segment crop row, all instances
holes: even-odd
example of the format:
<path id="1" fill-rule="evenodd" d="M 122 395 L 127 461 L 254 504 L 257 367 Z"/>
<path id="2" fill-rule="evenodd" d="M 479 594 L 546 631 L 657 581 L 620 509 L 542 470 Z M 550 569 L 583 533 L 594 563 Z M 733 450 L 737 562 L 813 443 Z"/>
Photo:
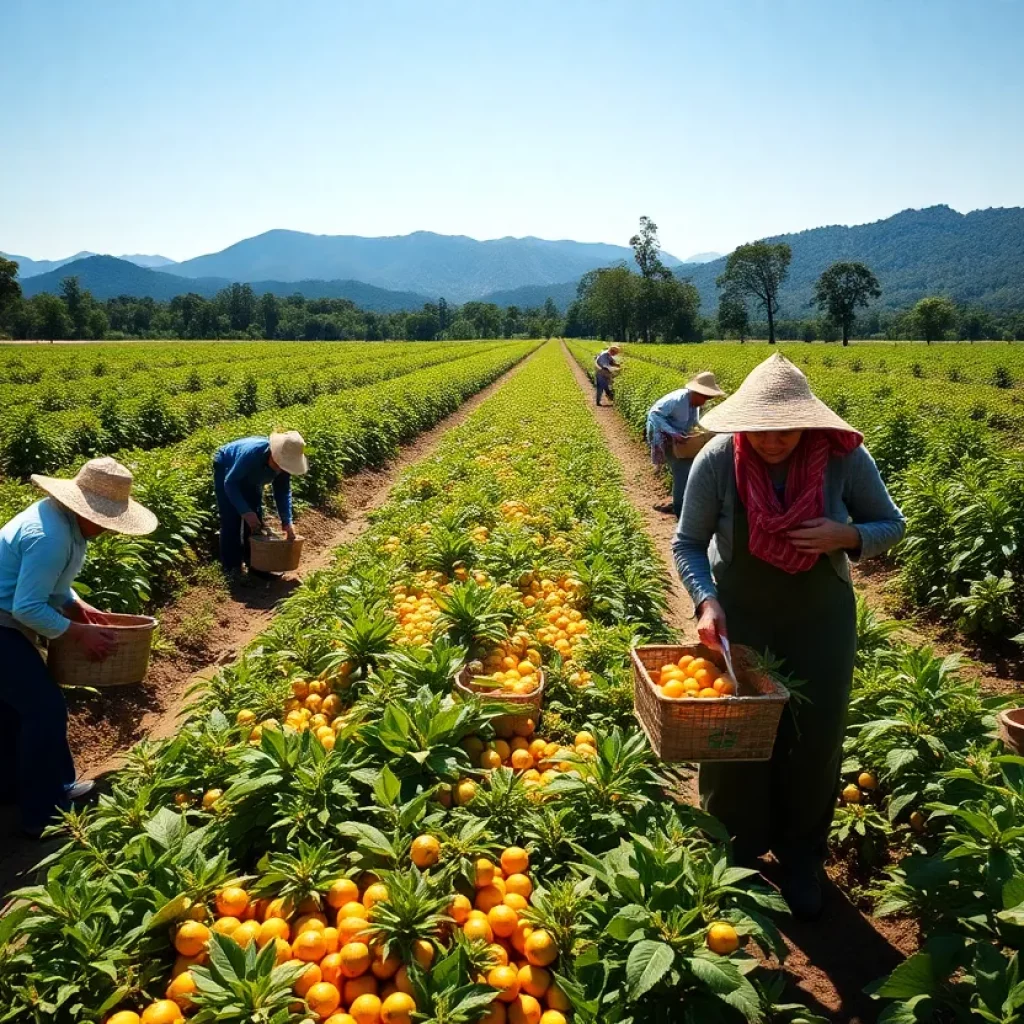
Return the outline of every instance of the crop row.
<path id="1" fill-rule="evenodd" d="M 878 393 L 879 382 L 870 375 L 807 369 L 815 392 L 866 434 L 866 442 L 908 521 L 907 537 L 894 554 L 903 591 L 914 604 L 955 621 L 967 634 L 992 637 L 1015 637 L 1024 627 L 1024 449 L 984 422 L 963 413 L 954 391 L 932 389 L 912 400 L 907 380 L 901 381 L 898 393 Z M 663 394 L 685 385 L 688 373 L 711 368 L 730 391 L 741 383 L 744 371 L 730 356 L 741 349 L 737 346 L 703 346 L 679 355 L 675 368 L 631 357 L 616 384 L 616 407 L 639 435 L 643 433 L 648 408 Z M 596 343 L 573 343 L 571 349 L 582 366 L 591 374 Z M 757 349 L 758 358 L 764 358 L 765 348 Z"/>
<path id="2" fill-rule="evenodd" d="M 536 343 L 516 343 L 490 347 L 487 351 L 438 366 L 430 366 L 394 379 L 350 389 L 341 396 L 327 395 L 310 404 L 229 420 L 196 432 L 179 444 L 151 451 L 128 450 L 111 452 L 134 471 L 138 499 L 155 512 L 161 525 L 148 539 L 107 535 L 92 543 L 81 581 L 99 603 L 114 610 L 139 611 L 153 598 L 159 585 L 169 585 L 168 570 L 205 559 L 214 548 L 215 525 L 211 458 L 218 446 L 235 438 L 283 429 L 299 429 L 307 443 L 311 472 L 294 482 L 295 497 L 311 505 L 327 505 L 343 477 L 363 467 L 380 465 L 395 453 L 397 447 L 455 411 L 465 400 L 505 372 L 534 348 Z M 9 481 L 0 485 L 0 518 L 6 520 L 38 498 L 38 492 L 29 485 Z"/>
<path id="3" fill-rule="evenodd" d="M 782 982 L 757 957 L 787 953 L 770 916 L 786 907 L 751 871 L 730 866 L 725 839 L 715 821 L 664 796 L 669 783 L 633 722 L 628 652 L 632 643 L 665 638 L 663 570 L 621 485 L 621 477 L 557 348 L 550 345 L 400 481 L 368 532 L 302 585 L 250 651 L 200 692 L 178 738 L 138 747 L 99 806 L 68 818 L 65 847 L 46 864 L 47 876 L 0 925 L 0 1003 L 21 1015 L 64 1019 L 163 1022 L 195 1011 L 197 1020 L 299 1022 L 314 1013 L 334 1024 L 423 1021 L 456 1024 L 621 1024 L 677 1021 L 819 1022 L 802 1007 L 780 1004 Z M 534 692 L 543 669 L 543 713 L 510 715 L 511 706 L 483 696 L 452 697 L 453 678 L 461 667 L 492 668 L 501 693 Z"/>
<path id="4" fill-rule="evenodd" d="M 176 393 L 161 374 L 155 372 L 126 381 L 112 380 L 90 388 L 66 385 L 62 394 L 45 396 L 7 410 L 0 419 L 0 468 L 8 477 L 25 477 L 34 472 L 51 473 L 75 459 L 126 447 L 149 449 L 176 443 L 200 428 L 242 415 L 277 409 L 287 417 L 295 406 L 312 404 L 317 398 L 407 374 L 418 369 L 471 356 L 492 348 L 494 344 L 417 346 L 406 345 L 378 346 L 368 344 L 345 353 L 306 351 L 302 357 L 280 353 L 256 366 L 246 363 L 228 370 L 229 364 L 222 364 L 207 389 L 197 377 L 198 390 L 185 389 Z"/>

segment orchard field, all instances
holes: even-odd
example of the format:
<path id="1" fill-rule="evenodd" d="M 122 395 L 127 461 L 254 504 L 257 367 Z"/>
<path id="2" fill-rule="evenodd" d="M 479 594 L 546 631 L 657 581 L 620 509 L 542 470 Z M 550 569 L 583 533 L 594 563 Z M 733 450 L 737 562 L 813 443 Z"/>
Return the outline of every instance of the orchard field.
<path id="1" fill-rule="evenodd" d="M 197 687 L 177 736 L 137 745 L 95 806 L 68 816 L 57 848 L 0 919 L 0 1020 L 163 1024 L 172 1020 L 343 1024 L 702 1024 L 1022 1020 L 1024 993 L 1017 957 L 1024 926 L 1024 764 L 994 740 L 994 713 L 1005 699 L 987 697 L 948 660 L 908 644 L 862 602 L 844 795 L 832 833 L 832 872 L 849 900 L 877 922 L 896 921 L 912 935 L 906 959 L 875 984 L 870 1007 L 815 1003 L 789 959 L 785 902 L 755 871 L 734 866 L 722 826 L 686 802 L 679 767 L 657 762 L 634 718 L 629 648 L 675 638 L 665 566 L 568 360 L 589 369 L 599 344 L 551 342 L 239 346 L 234 360 L 223 344 L 0 351 L 0 372 L 11 396 L 4 426 L 4 516 L 33 498 L 22 475 L 39 469 L 68 471 L 94 450 L 112 451 L 134 467 L 146 500 L 166 522 L 165 543 L 105 541 L 90 562 L 90 581 L 113 600 L 145 602 L 146 594 L 119 578 L 126 556 L 152 582 L 168 559 L 209 554 L 209 457 L 221 440 L 278 426 L 298 427 L 309 440 L 313 470 L 300 493 L 308 504 L 328 504 L 346 473 L 377 463 L 518 363 L 523 364 L 428 456 L 404 473 L 363 534 L 339 549 L 332 566 L 308 576 L 242 656 Z M 1024 366 L 1013 346 L 902 349 L 871 345 L 848 351 L 787 345 L 818 391 L 863 431 L 911 522 L 898 562 L 908 599 L 1001 637 L 1022 628 L 1019 558 L 1024 477 L 1018 440 Z M 765 346 L 628 346 L 615 408 L 638 429 L 651 401 L 707 368 L 732 389 L 768 351 Z M 457 695 L 452 679 L 466 666 L 493 679 L 493 694 Z M 540 712 L 512 715 L 512 698 L 543 701 Z M 818 945 L 852 941 L 823 923 Z"/>

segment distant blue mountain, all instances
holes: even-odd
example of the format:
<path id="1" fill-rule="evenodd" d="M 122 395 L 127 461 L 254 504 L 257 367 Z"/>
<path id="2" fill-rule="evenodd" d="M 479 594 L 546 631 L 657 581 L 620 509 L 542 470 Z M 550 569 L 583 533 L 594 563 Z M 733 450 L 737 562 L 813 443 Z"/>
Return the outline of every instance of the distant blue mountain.
<path id="1" fill-rule="evenodd" d="M 82 251 L 72 256 L 58 260 L 34 260 L 22 256 L 0 252 L 0 256 L 13 260 L 19 264 L 18 278 L 23 280 L 58 269 L 72 262 L 98 255 L 91 251 Z M 136 254 L 117 257 L 141 267 L 153 268 L 171 266 L 175 261 L 159 255 L 147 255 Z"/>

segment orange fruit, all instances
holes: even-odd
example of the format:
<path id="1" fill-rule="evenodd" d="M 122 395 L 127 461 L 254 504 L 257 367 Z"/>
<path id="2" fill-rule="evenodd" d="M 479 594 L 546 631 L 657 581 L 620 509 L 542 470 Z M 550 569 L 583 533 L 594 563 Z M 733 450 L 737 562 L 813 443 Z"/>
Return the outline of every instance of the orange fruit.
<path id="1" fill-rule="evenodd" d="M 431 835 L 420 835 L 413 841 L 411 849 L 411 860 L 416 867 L 422 870 L 436 865 L 440 859 L 441 847 L 439 841 Z M 386 890 L 383 898 L 386 898 Z"/>
<path id="2" fill-rule="evenodd" d="M 214 788 L 204 793 L 202 800 L 202 804 L 203 808 L 208 810 L 213 808 L 223 795 L 223 790 Z"/>
<path id="3" fill-rule="evenodd" d="M 341 1000 L 341 993 L 334 985 L 326 982 L 320 982 L 313 985 L 306 994 L 305 998 L 310 1011 L 320 1017 L 328 1017 L 339 1007 Z"/>
<path id="4" fill-rule="evenodd" d="M 366 973 L 370 968 L 372 960 L 369 948 L 364 942 L 354 941 L 346 944 L 339 949 L 340 962 L 342 974 L 347 978 L 356 978 Z"/>
<path id="5" fill-rule="evenodd" d="M 140 1024 L 141 1020 L 140 1016 L 133 1011 L 124 1010 L 116 1012 L 106 1019 L 106 1024 Z"/>
<path id="6" fill-rule="evenodd" d="M 479 1019 L 478 1024 L 507 1024 L 508 1019 L 506 1005 L 499 1001 L 495 1001 L 489 1008 L 487 1013 Z"/>
<path id="7" fill-rule="evenodd" d="M 684 670 L 694 661 L 694 657 L 688 654 L 680 657 L 677 663 L 676 663 L 679 668 Z"/>
<path id="8" fill-rule="evenodd" d="M 300 933 L 307 930 L 324 931 L 327 925 L 327 919 L 324 915 L 314 912 L 303 913 L 294 921 L 293 928 L 296 934 Z"/>
<path id="9" fill-rule="evenodd" d="M 345 976 L 342 970 L 342 959 L 340 951 L 339 952 L 327 954 L 319 964 L 322 976 L 322 980 L 331 984 L 340 989 L 344 985 Z"/>
<path id="10" fill-rule="evenodd" d="M 720 676 L 714 680 L 712 687 L 716 692 L 723 696 L 732 696 L 735 692 L 735 684 L 728 678 L 724 676 Z"/>
<path id="11" fill-rule="evenodd" d="M 358 886 L 350 879 L 344 878 L 333 883 L 327 893 L 327 904 L 335 909 L 339 909 L 348 903 L 359 901 L 359 893 Z"/>
<path id="12" fill-rule="evenodd" d="M 528 900 L 532 894 L 533 888 L 533 884 L 527 875 L 520 873 L 512 873 L 506 879 L 506 893 L 520 896 Z"/>
<path id="13" fill-rule="evenodd" d="M 448 915 L 458 924 L 464 924 L 467 919 L 472 906 L 470 900 L 462 894 L 457 894 L 453 899 L 451 904 L 448 909 Z"/>
<path id="14" fill-rule="evenodd" d="M 520 991 L 539 999 L 545 996 L 552 983 L 552 976 L 546 969 L 530 964 L 525 964 L 520 967 L 518 972 Z"/>
<path id="15" fill-rule="evenodd" d="M 494 936 L 492 928 L 487 917 L 470 917 L 463 927 L 463 931 L 467 939 L 471 941 L 479 940 L 483 940 L 489 943 L 493 941 Z"/>
<path id="16" fill-rule="evenodd" d="M 195 956 L 204 951 L 211 936 L 210 929 L 198 921 L 185 921 L 180 926 L 175 934 L 174 945 L 177 952 L 184 956 Z"/>
<path id="17" fill-rule="evenodd" d="M 292 944 L 292 953 L 294 958 L 306 962 L 320 962 L 327 954 L 327 943 L 322 932 L 308 930 L 299 933 Z"/>
<path id="18" fill-rule="evenodd" d="M 205 952 L 193 957 L 184 957 L 180 956 L 176 957 L 171 974 L 172 979 L 193 967 L 202 965 L 208 962 L 208 956 Z"/>
<path id="19" fill-rule="evenodd" d="M 396 989 L 409 995 L 414 995 L 414 990 L 408 974 L 408 970 L 404 965 L 394 974 L 394 984 Z"/>
<path id="20" fill-rule="evenodd" d="M 141 1016 L 141 1024 L 169 1024 L 183 1019 L 182 1009 L 173 1001 L 168 999 L 154 1001 L 144 1009 Z"/>
<path id="21" fill-rule="evenodd" d="M 257 941 L 261 931 L 262 925 L 260 922 L 253 920 L 248 920 L 242 922 L 231 934 L 231 938 L 239 945 L 244 948 Z"/>
<path id="22" fill-rule="evenodd" d="M 347 1013 L 334 1013 L 323 1024 L 356 1024 L 356 1020 Z"/>
<path id="23" fill-rule="evenodd" d="M 487 976 L 487 984 L 498 991 L 498 1000 L 507 1003 L 513 1002 L 519 995 L 518 971 L 512 966 L 499 966 L 491 969 Z"/>
<path id="24" fill-rule="evenodd" d="M 250 901 L 247 893 L 241 887 L 229 886 L 221 890 L 216 897 L 216 905 L 218 914 L 223 917 L 231 916 L 241 918 L 247 909 Z"/>
<path id="25" fill-rule="evenodd" d="M 301 997 L 304 997 L 309 990 L 316 984 L 320 983 L 323 979 L 322 971 L 319 965 L 315 964 L 309 964 L 305 971 L 302 973 L 293 985 L 293 991 Z"/>
<path id="26" fill-rule="evenodd" d="M 417 1009 L 415 1001 L 410 995 L 400 992 L 396 992 L 386 997 L 381 1005 L 380 1017 L 382 1024 L 411 1024 L 413 1014 Z"/>
<path id="27" fill-rule="evenodd" d="M 393 952 L 386 957 L 382 957 L 378 954 L 371 963 L 371 971 L 376 978 L 380 980 L 388 980 L 394 977 L 398 971 L 402 966 L 402 962 L 398 954 Z"/>
<path id="28" fill-rule="evenodd" d="M 520 749 L 512 752 L 511 759 L 512 768 L 516 770 L 523 771 L 530 769 L 534 766 L 534 760 L 529 751 Z"/>
<path id="29" fill-rule="evenodd" d="M 378 996 L 378 988 L 376 979 L 372 975 L 368 974 L 358 978 L 345 980 L 343 994 L 345 1003 L 351 1004 L 360 997 L 367 995 Z"/>
<path id="30" fill-rule="evenodd" d="M 699 699 L 716 699 L 720 696 L 718 692 L 709 686 L 701 688 L 697 695 Z"/>
<path id="31" fill-rule="evenodd" d="M 686 691 L 681 681 L 673 680 L 662 685 L 662 695 L 667 698 L 676 699 L 685 696 Z"/>
<path id="32" fill-rule="evenodd" d="M 517 926 L 516 930 L 511 939 L 511 944 L 516 951 L 525 956 L 526 941 L 535 929 L 533 926 L 522 920 Z"/>
<path id="33" fill-rule="evenodd" d="M 165 992 L 166 998 L 172 1000 L 183 1010 L 189 1009 L 194 1005 L 191 996 L 196 992 L 196 984 L 191 972 L 186 970 L 173 979 L 169 984 Z"/>
<path id="34" fill-rule="evenodd" d="M 542 1015 L 540 1019 L 540 1024 L 567 1024 L 567 1019 L 564 1014 L 556 1010 L 547 1010 Z"/>
<path id="35" fill-rule="evenodd" d="M 491 885 L 494 878 L 495 866 L 489 859 L 481 858 L 476 861 L 475 868 L 475 884 L 478 888 L 482 888 Z"/>
<path id="36" fill-rule="evenodd" d="M 501 866 L 503 871 L 506 875 L 515 874 L 523 874 L 528 870 L 529 864 L 529 856 L 526 850 L 519 847 L 509 847 L 501 854 Z"/>
<path id="37" fill-rule="evenodd" d="M 216 920 L 212 926 L 212 931 L 224 935 L 230 935 L 239 927 L 242 922 L 237 918 L 233 917 L 224 917 Z"/>
<path id="38" fill-rule="evenodd" d="M 504 906 L 510 908 L 518 914 L 529 906 L 528 899 L 516 893 L 506 892 L 503 902 Z"/>
<path id="39" fill-rule="evenodd" d="M 546 993 L 545 999 L 549 1009 L 564 1012 L 570 1012 L 572 1008 L 571 1002 L 568 997 L 555 981 L 553 980 Z"/>
<path id="40" fill-rule="evenodd" d="M 854 784 L 850 784 L 842 789 L 842 798 L 845 803 L 850 804 L 859 804 L 862 800 L 862 795 L 860 789 Z"/>
<path id="41" fill-rule="evenodd" d="M 257 939 L 257 945 L 261 948 L 274 939 L 290 940 L 290 927 L 287 921 L 279 918 L 272 918 L 260 923 Z"/>
<path id="42" fill-rule="evenodd" d="M 508 1024 L 539 1024 L 542 1014 L 542 1008 L 536 998 L 521 993 L 515 1001 L 508 1005 Z"/>
<path id="43" fill-rule="evenodd" d="M 366 936 L 368 924 L 365 918 L 353 917 L 349 917 L 339 920 L 337 927 L 340 946 L 343 946 L 354 941 L 362 941 Z"/>
<path id="44" fill-rule="evenodd" d="M 322 932 L 325 941 L 328 955 L 339 951 L 341 945 L 339 933 L 335 927 L 327 927 Z"/>
<path id="45" fill-rule="evenodd" d="M 488 952 L 493 962 L 493 966 L 508 966 L 510 962 L 509 953 L 505 946 L 493 941 L 488 947 Z"/>
<path id="46" fill-rule="evenodd" d="M 502 887 L 500 887 L 492 882 L 492 884 L 478 889 L 476 894 L 475 905 L 478 909 L 486 913 L 503 902 L 505 893 Z"/>
<path id="47" fill-rule="evenodd" d="M 357 1024 L 382 1024 L 381 1015 L 382 1003 L 376 995 L 370 994 L 365 994 L 357 997 L 349 1006 L 349 1013 Z"/>
<path id="48" fill-rule="evenodd" d="M 388 891 L 386 886 L 381 883 L 374 883 L 368 887 L 363 896 L 363 904 L 369 911 L 376 903 L 388 900 Z"/>
<path id="49" fill-rule="evenodd" d="M 513 935 L 518 924 L 518 914 L 514 909 L 502 903 L 491 908 L 488 913 L 488 920 L 495 935 L 502 938 L 508 938 Z"/>
<path id="50" fill-rule="evenodd" d="M 707 945 L 714 952 L 720 955 L 729 955 L 739 947 L 739 937 L 732 925 L 725 922 L 715 922 L 709 927 L 707 935 Z"/>
<path id="51" fill-rule="evenodd" d="M 502 760 L 500 754 L 496 751 L 492 749 L 487 749 L 480 754 L 478 761 L 479 767 L 485 770 L 493 770 L 502 766 Z"/>
<path id="52" fill-rule="evenodd" d="M 878 780 L 876 775 L 872 772 L 864 771 L 859 774 L 857 780 L 857 785 L 862 789 L 870 791 L 875 790 L 878 785 Z"/>
<path id="53" fill-rule="evenodd" d="M 343 905 L 339 910 L 337 917 L 339 920 L 352 917 L 357 917 L 365 920 L 368 919 L 368 911 L 361 901 L 353 901 Z"/>
<path id="54" fill-rule="evenodd" d="M 264 910 L 263 919 L 266 920 L 273 918 L 289 919 L 294 909 L 290 905 L 289 901 L 283 898 L 277 898 L 269 902 Z"/>
<path id="55" fill-rule="evenodd" d="M 548 967 L 558 958 L 558 950 L 550 933 L 543 929 L 537 929 L 526 939 L 525 948 L 525 956 L 532 966 Z"/>

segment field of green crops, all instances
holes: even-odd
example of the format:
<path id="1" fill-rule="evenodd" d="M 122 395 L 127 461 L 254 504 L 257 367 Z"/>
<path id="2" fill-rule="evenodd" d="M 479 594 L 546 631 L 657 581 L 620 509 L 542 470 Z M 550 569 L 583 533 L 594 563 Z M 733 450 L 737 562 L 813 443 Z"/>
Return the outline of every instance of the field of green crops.
<path id="1" fill-rule="evenodd" d="M 788 908 L 756 871 L 735 866 L 721 824 L 680 800 L 676 767 L 658 762 L 634 719 L 630 647 L 669 640 L 663 566 L 558 342 L 409 347 L 407 370 L 279 408 L 267 399 L 273 388 L 253 367 L 259 409 L 214 422 L 172 444 L 120 451 L 164 515 L 186 496 L 200 536 L 209 525 L 208 458 L 219 439 L 280 424 L 301 428 L 322 464 L 305 500 L 326 501 L 343 473 L 376 463 L 519 360 L 530 360 L 399 480 L 364 534 L 340 549 L 331 567 L 308 576 L 241 658 L 199 686 L 175 738 L 139 744 L 95 805 L 65 817 L 59 847 L 0 917 L 0 1020 L 100 1024 L 304 1024 L 819 1024 L 852 1019 L 845 1003 L 827 1016 L 803 1006 L 779 927 Z M 859 647 L 840 802 L 829 842 L 846 897 L 877 919 L 896 918 L 920 937 L 919 948 L 886 977 L 872 980 L 874 1018 L 886 1024 L 1024 1023 L 1024 763 L 995 739 L 993 715 L 1009 698 L 988 698 L 948 660 L 895 639 L 893 626 L 859 606 Z M 950 486 L 974 484 L 976 505 L 1012 500 L 999 554 L 1014 573 L 1020 508 L 1020 457 L 1012 432 L 998 423 L 941 414 L 942 395 L 919 393 L 888 414 L 869 389 L 879 382 L 851 365 L 806 366 L 818 391 L 846 399 L 911 517 L 911 537 L 930 538 Z M 616 405 L 637 426 L 650 401 L 709 366 L 732 387 L 766 351 L 732 346 L 629 349 Z M 278 374 L 295 384 L 318 377 L 334 346 L 296 346 Z M 991 559 L 979 519 L 967 519 L 972 544 L 939 538 L 947 576 L 977 571 L 963 553 L 971 546 Z M 348 372 L 371 350 L 386 367 L 390 346 L 336 346 Z M 900 556 L 908 590 L 929 564 L 913 550 Z M 101 549 L 92 572 L 114 574 L 127 549 Z M 484 684 L 474 695 L 453 685 L 463 667 Z M 840 947 L 850 938 L 823 921 L 819 941 Z M 32 496 L 18 480 L 8 481 L 12 509 Z M 571 351 L 586 367 L 599 346 L 573 342 Z M 173 361 L 190 346 L 138 348 Z M 954 534 L 973 512 L 967 501 L 948 521 Z M 910 361 L 885 379 L 920 381 Z M 1016 389 L 973 381 L 992 389 L 1007 408 Z M 798 691 L 800 684 L 769 658 L 765 666 Z M 241 395 L 248 373 L 225 385 Z M 433 350 L 444 363 L 416 363 Z"/>
<path id="2" fill-rule="evenodd" d="M 1024 630 L 1024 347 L 1002 344 L 919 346 L 867 344 L 846 348 L 789 344 L 779 348 L 807 374 L 816 393 L 861 431 L 908 520 L 908 536 L 896 554 L 901 584 L 909 601 L 956 622 L 965 632 L 983 638 L 1011 638 Z M 618 381 L 617 408 L 641 434 L 649 406 L 662 395 L 683 385 L 696 372 L 710 368 L 729 391 L 738 387 L 749 370 L 770 354 L 767 345 L 710 344 L 691 346 L 625 346 L 625 369 Z M 573 342 L 572 349 L 588 370 L 600 344 Z"/>

